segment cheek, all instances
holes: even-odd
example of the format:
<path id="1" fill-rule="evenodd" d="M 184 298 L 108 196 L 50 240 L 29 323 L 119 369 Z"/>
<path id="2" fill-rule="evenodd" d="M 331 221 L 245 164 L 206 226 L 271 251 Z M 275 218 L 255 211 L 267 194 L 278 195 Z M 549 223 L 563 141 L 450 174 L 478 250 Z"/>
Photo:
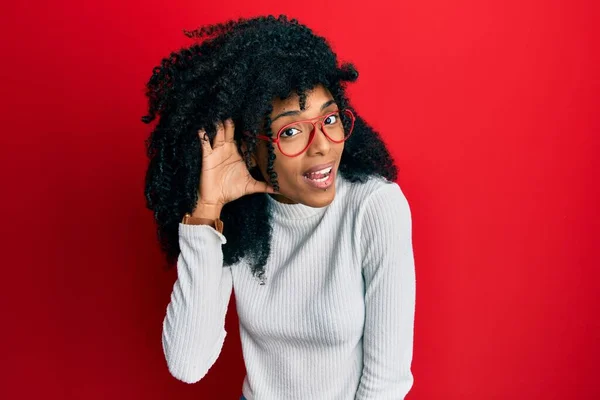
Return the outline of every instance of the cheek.
<path id="1" fill-rule="evenodd" d="M 289 180 L 289 175 L 293 173 L 296 161 L 280 154 L 276 147 L 275 150 L 274 170 L 278 175 L 278 180 L 280 183 L 284 180 Z M 257 162 L 260 170 L 267 181 L 270 182 L 268 171 L 268 165 L 269 153 L 267 144 L 263 142 L 257 147 L 256 154 Z"/>
<path id="2" fill-rule="evenodd" d="M 278 183 L 285 187 L 286 183 L 293 184 L 302 178 L 302 172 L 303 160 L 302 156 L 291 158 L 278 153 L 278 149 L 276 147 L 275 152 L 274 169 L 278 176 Z M 267 170 L 268 162 L 268 148 L 266 142 L 261 142 L 258 146 L 256 152 L 258 165 L 266 181 L 271 183 Z M 331 150 L 337 154 L 338 162 L 342 154 L 345 144 L 343 143 L 331 146 Z"/>
<path id="3" fill-rule="evenodd" d="M 290 158 L 280 154 L 276 150 L 275 155 L 276 157 L 274 161 L 274 170 L 277 174 L 277 179 L 280 186 L 286 186 L 286 183 L 293 183 L 300 179 L 301 171 L 301 158 Z M 267 170 L 268 162 L 268 152 L 266 148 L 263 152 L 257 153 L 259 156 L 259 167 L 266 181 L 270 182 L 269 175 Z"/>
<path id="4" fill-rule="evenodd" d="M 282 159 L 286 156 L 279 156 L 275 162 L 275 169 L 280 176 L 284 176 L 286 180 L 295 181 L 299 179 L 301 172 L 300 163 L 293 159 L 288 159 L 290 158 Z"/>

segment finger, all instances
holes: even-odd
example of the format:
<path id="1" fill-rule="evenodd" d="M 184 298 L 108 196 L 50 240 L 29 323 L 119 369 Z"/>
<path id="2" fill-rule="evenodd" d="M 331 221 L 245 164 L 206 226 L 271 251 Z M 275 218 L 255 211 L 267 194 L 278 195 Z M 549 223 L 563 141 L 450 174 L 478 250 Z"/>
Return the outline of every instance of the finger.
<path id="1" fill-rule="evenodd" d="M 216 136 L 214 140 L 213 147 L 213 149 L 222 146 L 225 142 L 225 130 L 224 125 L 222 121 L 219 121 L 216 125 L 217 131 Z"/>
<path id="2" fill-rule="evenodd" d="M 212 149 L 209 136 L 206 133 L 204 129 L 202 129 L 198 131 L 198 133 L 200 140 L 202 150 L 202 154 L 206 156 L 211 154 L 213 150 Z"/>
<path id="3" fill-rule="evenodd" d="M 235 127 L 232 119 L 228 118 L 224 123 L 225 133 L 225 142 L 232 143 L 234 140 L 234 135 Z"/>

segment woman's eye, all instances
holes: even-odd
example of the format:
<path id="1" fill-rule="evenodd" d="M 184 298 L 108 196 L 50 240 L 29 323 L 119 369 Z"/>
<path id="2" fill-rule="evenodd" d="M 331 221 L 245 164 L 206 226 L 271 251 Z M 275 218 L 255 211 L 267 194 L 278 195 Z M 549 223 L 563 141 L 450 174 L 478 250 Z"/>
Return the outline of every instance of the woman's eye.
<path id="1" fill-rule="evenodd" d="M 329 125 L 334 124 L 338 122 L 339 118 L 338 113 L 330 115 L 325 119 L 324 123 Z"/>
<path id="2" fill-rule="evenodd" d="M 301 132 L 299 129 L 295 128 L 289 128 L 282 131 L 280 136 L 286 138 L 292 137 L 296 135 Z"/>

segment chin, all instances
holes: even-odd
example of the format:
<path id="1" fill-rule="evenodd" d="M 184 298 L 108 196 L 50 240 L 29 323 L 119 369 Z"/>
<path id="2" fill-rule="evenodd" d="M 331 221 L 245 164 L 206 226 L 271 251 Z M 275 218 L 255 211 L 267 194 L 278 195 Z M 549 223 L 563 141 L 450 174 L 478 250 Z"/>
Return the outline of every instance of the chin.
<path id="1" fill-rule="evenodd" d="M 302 204 L 315 208 L 320 208 L 325 207 L 331 204 L 335 197 L 335 188 L 331 188 L 326 191 L 324 191 L 320 194 L 312 195 Z"/>

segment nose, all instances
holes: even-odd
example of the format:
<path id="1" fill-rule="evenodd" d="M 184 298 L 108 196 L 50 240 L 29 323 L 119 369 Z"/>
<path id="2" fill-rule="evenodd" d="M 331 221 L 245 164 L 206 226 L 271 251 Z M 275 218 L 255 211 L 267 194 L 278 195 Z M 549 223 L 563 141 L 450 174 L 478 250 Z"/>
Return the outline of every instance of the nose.
<path id="1" fill-rule="evenodd" d="M 312 142 L 307 150 L 308 155 L 327 155 L 331 147 L 331 143 L 322 130 L 320 124 L 316 123 L 314 127 L 314 136 Z"/>

